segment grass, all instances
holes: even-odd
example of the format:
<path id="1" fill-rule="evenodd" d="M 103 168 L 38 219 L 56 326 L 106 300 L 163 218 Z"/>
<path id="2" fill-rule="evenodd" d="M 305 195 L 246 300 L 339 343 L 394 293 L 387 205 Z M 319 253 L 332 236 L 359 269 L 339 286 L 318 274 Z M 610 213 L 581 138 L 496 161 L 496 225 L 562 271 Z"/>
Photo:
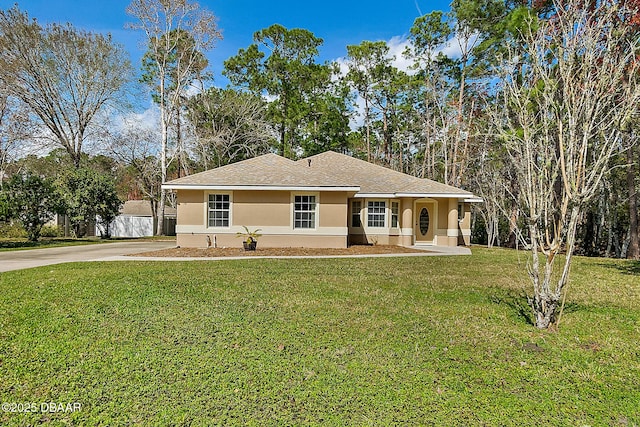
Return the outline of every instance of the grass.
<path id="1" fill-rule="evenodd" d="M 0 274 L 0 401 L 30 403 L 81 403 L 79 412 L 0 413 L 1 425 L 30 425 L 51 422 L 62 425 L 442 425 L 640 425 L 640 263 L 577 257 L 573 268 L 570 296 L 559 332 L 537 331 L 531 325 L 521 296 L 528 285 L 523 277 L 525 256 L 511 251 L 476 249 L 472 257 L 444 257 L 300 260 L 257 260 L 163 263 L 144 262 L 67 264 Z"/>

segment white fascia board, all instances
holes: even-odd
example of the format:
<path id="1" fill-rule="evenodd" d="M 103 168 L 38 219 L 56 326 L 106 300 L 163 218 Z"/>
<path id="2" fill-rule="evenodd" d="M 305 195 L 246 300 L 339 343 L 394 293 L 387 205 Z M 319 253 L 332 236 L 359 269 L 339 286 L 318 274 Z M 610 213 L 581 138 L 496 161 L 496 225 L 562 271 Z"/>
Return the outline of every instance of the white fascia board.
<path id="1" fill-rule="evenodd" d="M 464 199 L 464 202 L 467 203 L 484 203 L 484 201 L 482 198 L 478 197 L 470 197 L 472 198 L 468 198 Z"/>
<path id="2" fill-rule="evenodd" d="M 165 184 L 161 186 L 163 190 L 220 190 L 224 191 L 243 190 L 255 190 L 278 191 L 339 191 L 356 192 L 360 190 L 360 186 L 298 186 L 250 185 L 201 185 L 179 184 Z"/>
<path id="3" fill-rule="evenodd" d="M 447 193 L 396 193 L 396 197 L 407 197 L 430 198 L 450 198 L 465 199 L 474 196 L 470 193 L 465 194 Z"/>
<path id="4" fill-rule="evenodd" d="M 358 193 L 354 195 L 354 198 L 395 198 L 399 197 L 399 196 L 393 193 Z"/>
<path id="5" fill-rule="evenodd" d="M 467 198 L 474 197 L 471 193 L 464 194 L 448 193 L 357 193 L 354 198 L 418 198 L 456 198 L 462 200 L 463 198 L 466 202 Z M 477 201 L 477 198 L 472 200 Z"/>

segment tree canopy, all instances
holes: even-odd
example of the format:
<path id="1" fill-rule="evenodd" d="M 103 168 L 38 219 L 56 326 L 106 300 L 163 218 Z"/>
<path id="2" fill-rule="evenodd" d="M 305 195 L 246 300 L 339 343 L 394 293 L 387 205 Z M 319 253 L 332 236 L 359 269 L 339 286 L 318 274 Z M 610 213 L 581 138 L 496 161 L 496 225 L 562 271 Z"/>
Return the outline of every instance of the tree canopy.
<path id="1" fill-rule="evenodd" d="M 78 29 L 69 24 L 51 24 L 43 27 L 15 6 L 7 11 L 0 10 L 0 83 L 8 95 L 21 101 L 49 132 L 47 136 L 65 149 L 73 160 L 75 167 L 79 167 L 84 143 L 99 112 L 119 99 L 123 87 L 131 77 L 131 68 L 128 56 L 121 46 L 114 43 L 110 36 Z"/>

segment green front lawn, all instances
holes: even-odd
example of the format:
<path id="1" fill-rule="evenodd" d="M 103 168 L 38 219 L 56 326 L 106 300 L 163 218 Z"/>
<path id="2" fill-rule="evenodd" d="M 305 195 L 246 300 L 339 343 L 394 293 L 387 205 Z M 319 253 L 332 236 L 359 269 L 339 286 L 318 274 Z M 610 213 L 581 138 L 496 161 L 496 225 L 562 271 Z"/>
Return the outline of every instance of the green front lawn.
<path id="1" fill-rule="evenodd" d="M 0 402 L 35 403 L 36 413 L 0 412 L 1 425 L 31 425 L 49 421 L 78 425 L 319 425 L 609 425 L 632 426 L 640 423 L 640 263 L 578 257 L 572 272 L 571 292 L 559 332 L 539 332 L 530 325 L 520 293 L 528 286 L 523 275 L 527 255 L 510 251 L 477 249 L 471 257 L 446 257 L 180 262 L 75 263 L 0 274 Z M 79 412 L 41 412 L 43 402 L 81 404 Z"/>

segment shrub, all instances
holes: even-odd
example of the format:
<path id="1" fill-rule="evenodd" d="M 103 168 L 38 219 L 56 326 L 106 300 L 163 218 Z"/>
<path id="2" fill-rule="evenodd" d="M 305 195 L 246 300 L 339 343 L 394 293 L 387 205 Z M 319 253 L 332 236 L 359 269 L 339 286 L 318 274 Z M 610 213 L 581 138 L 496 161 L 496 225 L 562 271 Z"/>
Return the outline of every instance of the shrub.
<path id="1" fill-rule="evenodd" d="M 52 225 L 46 225 L 42 227 L 40 234 L 41 237 L 47 237 L 51 238 L 56 237 L 60 237 L 59 227 Z"/>
<path id="2" fill-rule="evenodd" d="M 26 230 L 18 223 L 6 222 L 7 223 L 0 222 L 0 237 L 13 239 L 20 238 L 26 238 L 27 234 Z"/>
<path id="3" fill-rule="evenodd" d="M 4 191 L 7 197 L 8 210 L 10 217 L 17 219 L 22 225 L 27 232 L 27 236 L 30 241 L 37 241 L 40 236 L 42 227 L 57 213 L 61 210 L 60 202 L 60 198 L 57 193 L 52 180 L 28 173 L 20 175 L 14 175 L 5 187 Z"/>

